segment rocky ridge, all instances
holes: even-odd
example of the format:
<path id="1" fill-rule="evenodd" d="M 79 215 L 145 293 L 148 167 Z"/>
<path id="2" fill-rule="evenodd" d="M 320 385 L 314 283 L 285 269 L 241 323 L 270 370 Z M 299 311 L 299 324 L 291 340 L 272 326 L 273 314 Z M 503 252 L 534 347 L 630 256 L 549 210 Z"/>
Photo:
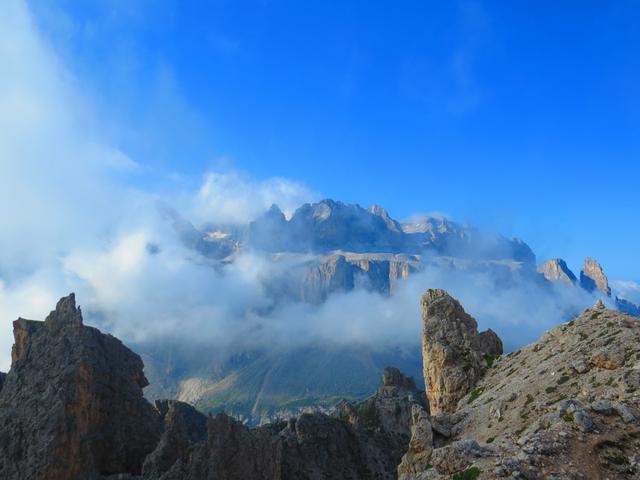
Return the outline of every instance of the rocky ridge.
<path id="1" fill-rule="evenodd" d="M 453 412 L 437 414 L 430 418 L 434 437 L 433 448 L 426 468 L 409 473 L 399 472 L 403 480 L 466 478 L 492 479 L 505 478 L 549 479 L 636 479 L 640 473 L 640 324 L 636 318 L 616 311 L 607 310 L 601 301 L 595 306 L 573 320 L 549 331 L 537 342 L 514 352 L 493 358 L 487 363 L 485 371 L 468 393 L 459 400 Z M 444 324 L 456 323 L 455 315 L 442 319 Z"/>
<path id="2" fill-rule="evenodd" d="M 383 369 L 382 384 L 373 396 L 361 402 L 339 402 L 330 414 L 313 413 L 251 429 L 224 414 L 206 417 L 189 405 L 178 401 L 157 401 L 154 407 L 141 396 L 145 381 L 140 358 L 114 338 L 84 325 L 73 295 L 62 299 L 44 322 L 19 319 L 14 323 L 13 365 L 0 392 L 0 479 L 116 479 L 127 480 L 316 479 L 487 479 L 510 478 L 544 479 L 637 478 L 640 468 L 640 324 L 635 317 L 607 309 L 602 301 L 573 320 L 547 332 L 538 342 L 503 356 L 501 341 L 493 331 L 478 333 L 476 322 L 457 301 L 441 290 L 428 290 L 423 297 L 424 374 L 430 391 L 419 392 L 414 381 L 394 368 Z"/>

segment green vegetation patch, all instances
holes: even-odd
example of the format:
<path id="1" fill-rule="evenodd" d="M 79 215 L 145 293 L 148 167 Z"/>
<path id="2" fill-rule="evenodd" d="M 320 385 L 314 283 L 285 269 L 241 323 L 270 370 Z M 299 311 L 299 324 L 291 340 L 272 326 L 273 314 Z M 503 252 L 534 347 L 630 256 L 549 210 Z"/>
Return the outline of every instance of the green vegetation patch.
<path id="1" fill-rule="evenodd" d="M 471 467 L 461 472 L 456 474 L 455 473 L 451 480 L 474 480 L 478 478 L 481 472 L 481 470 L 477 467 Z"/>
<path id="2" fill-rule="evenodd" d="M 484 391 L 484 388 L 480 387 L 473 390 L 470 395 L 468 402 L 468 404 L 470 404 L 481 396 Z"/>
<path id="3" fill-rule="evenodd" d="M 533 396 L 531 394 L 527 394 L 526 400 L 524 404 L 525 407 L 532 403 L 534 400 Z"/>
<path id="4" fill-rule="evenodd" d="M 568 412 L 562 416 L 562 419 L 566 422 L 574 422 L 574 416 L 572 412 Z"/>
<path id="5" fill-rule="evenodd" d="M 493 365 L 495 361 L 499 356 L 497 355 L 485 354 L 484 356 L 484 360 L 485 358 L 487 368 L 491 368 Z"/>
<path id="6" fill-rule="evenodd" d="M 375 404 L 371 403 L 364 408 L 359 412 L 362 420 L 362 425 L 367 432 L 372 433 L 376 431 L 379 428 L 380 424 L 379 412 L 375 406 Z"/>
<path id="7" fill-rule="evenodd" d="M 561 385 L 565 383 L 570 380 L 570 376 L 564 375 L 560 377 L 557 382 L 558 385 Z"/>

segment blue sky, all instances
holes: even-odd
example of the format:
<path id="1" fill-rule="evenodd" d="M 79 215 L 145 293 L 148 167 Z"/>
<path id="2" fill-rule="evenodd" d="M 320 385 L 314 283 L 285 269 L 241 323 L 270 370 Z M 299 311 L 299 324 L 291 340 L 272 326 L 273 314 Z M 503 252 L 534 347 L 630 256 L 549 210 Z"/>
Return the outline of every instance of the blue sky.
<path id="1" fill-rule="evenodd" d="M 38 28 L 94 104 L 104 133 L 127 155 L 153 172 L 176 173 L 195 182 L 208 170 L 237 170 L 259 179 L 280 176 L 299 181 L 325 196 L 366 205 L 379 203 L 398 219 L 423 211 L 442 211 L 455 218 L 526 239 L 540 257 L 563 256 L 576 271 L 586 254 L 601 260 L 611 277 L 640 279 L 640 258 L 637 254 L 640 154 L 640 5 L 632 1 L 501 2 L 483 1 L 449 2 L 296 2 L 274 1 L 243 2 L 46 0 L 29 2 Z M 133 183 L 148 189 L 171 188 L 159 174 L 135 176 Z"/>

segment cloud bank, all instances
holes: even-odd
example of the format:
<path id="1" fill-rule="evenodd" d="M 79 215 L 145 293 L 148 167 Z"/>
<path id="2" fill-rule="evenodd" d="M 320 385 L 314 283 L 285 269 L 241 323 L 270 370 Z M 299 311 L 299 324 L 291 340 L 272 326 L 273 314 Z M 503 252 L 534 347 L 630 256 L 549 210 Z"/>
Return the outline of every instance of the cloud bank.
<path id="1" fill-rule="evenodd" d="M 208 173 L 197 190 L 164 196 L 159 192 L 137 190 L 129 186 L 131 178 L 141 174 L 139 165 L 119 150 L 113 140 L 103 136 L 91 107 L 91 97 L 59 60 L 39 33 L 24 0 L 8 0 L 0 3 L 0 146 L 0 216 L 3 220 L 0 242 L 0 370 L 7 370 L 12 341 L 11 321 L 19 316 L 43 319 L 60 296 L 76 290 L 90 320 L 137 339 L 150 330 L 164 331 L 165 324 L 173 321 L 195 329 L 207 319 L 238 319 L 237 309 L 261 303 L 251 298 L 257 291 L 249 262 L 239 261 L 230 273 L 215 270 L 182 246 L 175 232 L 158 209 L 158 200 L 176 204 L 196 221 L 244 221 L 276 201 L 291 209 L 294 204 L 313 199 L 314 194 L 299 183 L 280 178 L 258 181 L 236 173 Z"/>
<path id="2" fill-rule="evenodd" d="M 52 52 L 37 30 L 24 1 L 8 0 L 0 3 L 0 163 L 0 215 L 4 222 L 0 234 L 0 370 L 7 371 L 12 341 L 11 321 L 20 316 L 42 320 L 60 297 L 74 290 L 85 313 L 86 321 L 128 341 L 139 343 L 177 338 L 189 342 L 204 342 L 212 348 L 302 345 L 306 343 L 359 344 L 376 347 L 415 344 L 420 339 L 419 297 L 427 287 L 447 288 L 485 328 L 491 326 L 514 348 L 592 302 L 593 298 L 578 289 L 550 286 L 527 280 L 510 287 L 501 286 L 489 273 L 463 273 L 430 268 L 409 278 L 390 298 L 360 288 L 348 294 L 335 294 L 319 307 L 300 303 L 276 304 L 265 290 L 264 276 L 278 268 L 267 257 L 247 251 L 228 264 L 213 263 L 186 246 L 158 204 L 171 205 L 194 224 L 247 222 L 276 202 L 289 215 L 298 204 L 316 199 L 319 195 L 300 183 L 282 178 L 256 180 L 235 172 L 208 172 L 194 191 L 163 192 L 135 189 L 131 180 L 147 171 L 117 147 L 117 142 L 104 137 L 91 107 L 91 97 Z"/>

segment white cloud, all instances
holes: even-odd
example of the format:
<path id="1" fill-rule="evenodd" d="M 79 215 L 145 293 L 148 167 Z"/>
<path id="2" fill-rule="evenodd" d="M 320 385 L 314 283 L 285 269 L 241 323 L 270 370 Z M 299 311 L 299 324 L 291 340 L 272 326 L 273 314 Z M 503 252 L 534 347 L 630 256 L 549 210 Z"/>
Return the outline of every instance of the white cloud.
<path id="1" fill-rule="evenodd" d="M 629 301 L 637 305 L 640 305 L 640 284 L 634 281 L 628 280 L 617 280 L 610 282 L 613 293 L 619 297 Z"/>
<path id="2" fill-rule="evenodd" d="M 533 282 L 510 289 L 498 288 L 490 276 L 479 274 L 463 276 L 437 268 L 411 278 L 390 299 L 362 290 L 335 296 L 319 307 L 299 304 L 280 305 L 269 316 L 264 314 L 272 306 L 260 280 L 276 267 L 263 256 L 247 253 L 229 265 L 214 265 L 186 248 L 155 206 L 158 198 L 177 207 L 188 219 L 199 223 L 248 221 L 276 202 L 289 216 L 295 207 L 318 196 L 303 185 L 283 178 L 256 180 L 234 172 L 206 174 L 200 189 L 168 197 L 160 192 L 136 191 L 122 182 L 122 175 L 138 172 L 141 167 L 102 136 L 88 96 L 80 94 L 78 84 L 39 36 L 23 0 L 0 1 L 0 139 L 0 289 L 0 370 L 7 370 L 12 340 L 11 321 L 19 316 L 44 318 L 60 296 L 75 291 L 88 321 L 126 340 L 141 341 L 165 337 L 206 342 L 214 347 L 236 343 L 283 346 L 308 342 L 365 343 L 373 346 L 419 342 L 419 295 L 428 287 L 448 288 L 485 327 L 491 325 L 511 344 L 529 340 L 564 317 L 566 307 L 577 308 L 592 301 L 575 288 L 549 294 Z"/>
<path id="3" fill-rule="evenodd" d="M 43 319 L 59 297 L 75 290 L 88 319 L 128 338 L 142 338 L 181 328 L 185 336 L 196 335 L 205 323 L 222 331 L 243 314 L 248 305 L 260 305 L 260 290 L 255 281 L 255 261 L 239 262 L 231 271 L 217 271 L 183 247 L 169 224 L 156 209 L 158 197 L 184 208 L 187 214 L 202 222 L 250 218 L 274 201 L 288 208 L 311 197 L 307 188 L 282 178 L 257 181 L 232 173 L 207 175 L 199 192 L 185 192 L 169 198 L 158 192 L 145 192 L 130 188 L 126 175 L 147 171 L 101 135 L 100 122 L 93 113 L 91 98 L 64 66 L 38 32 L 24 0 L 6 0 L 0 3 L 0 123 L 0 217 L 3 221 L 0 238 L 0 368 L 6 371 L 12 341 L 11 322 L 20 315 Z M 158 246 L 155 253 L 147 248 L 151 243 Z"/>
<path id="4" fill-rule="evenodd" d="M 272 178 L 262 181 L 256 181 L 250 178 L 234 172 L 228 173 L 212 173 L 207 174 L 201 187 L 198 192 L 193 210 L 193 218 L 201 223 L 208 222 L 227 222 L 231 223 L 246 222 L 254 219 L 276 202 L 288 217 L 303 203 L 317 199 L 318 195 L 300 183 L 283 178 Z"/>

